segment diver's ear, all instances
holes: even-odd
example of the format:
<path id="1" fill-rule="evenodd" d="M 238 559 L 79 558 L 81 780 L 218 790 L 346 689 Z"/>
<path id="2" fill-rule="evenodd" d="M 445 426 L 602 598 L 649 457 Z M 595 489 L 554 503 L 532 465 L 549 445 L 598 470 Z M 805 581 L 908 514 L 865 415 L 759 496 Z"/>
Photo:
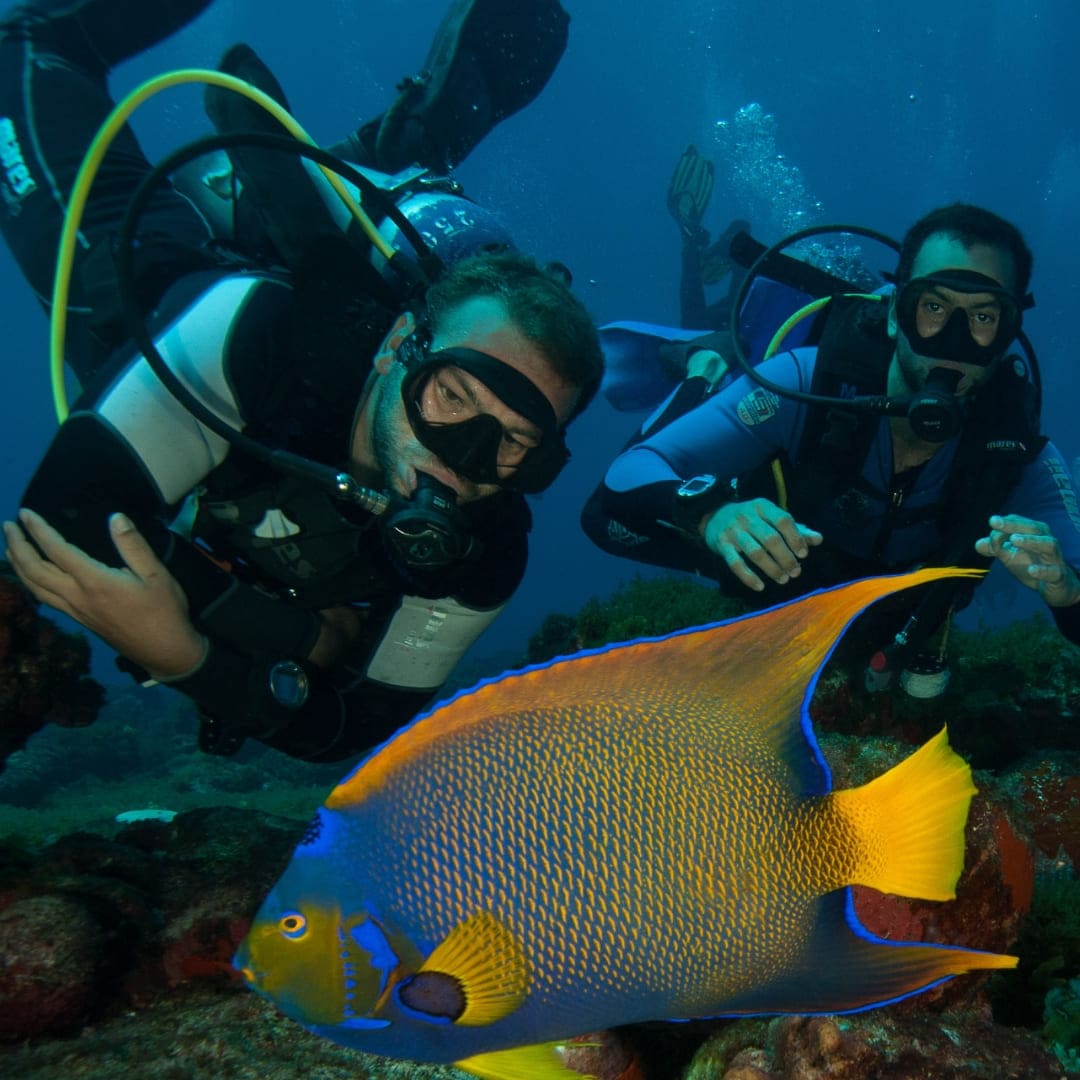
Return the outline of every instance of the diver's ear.
<path id="1" fill-rule="evenodd" d="M 416 317 L 410 312 L 404 312 L 396 321 L 380 345 L 374 357 L 374 368 L 378 373 L 383 375 L 387 374 L 396 356 L 397 350 L 403 341 L 411 335 L 416 329 Z"/>

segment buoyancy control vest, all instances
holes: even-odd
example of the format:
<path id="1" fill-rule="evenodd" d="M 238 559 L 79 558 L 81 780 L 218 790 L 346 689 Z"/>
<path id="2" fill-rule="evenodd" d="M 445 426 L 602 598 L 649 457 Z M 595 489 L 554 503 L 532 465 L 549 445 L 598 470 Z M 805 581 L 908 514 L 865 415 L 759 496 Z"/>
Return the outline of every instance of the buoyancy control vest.
<path id="1" fill-rule="evenodd" d="M 975 552 L 975 541 L 986 532 L 988 517 L 1001 511 L 1024 468 L 1036 459 L 1048 440 L 1040 432 L 1040 401 L 1028 362 L 1018 353 L 1011 353 L 1000 362 L 990 379 L 966 403 L 963 424 L 950 474 L 938 502 L 911 512 L 900 505 L 890 511 L 893 528 L 924 520 L 936 520 L 941 541 L 937 550 L 926 557 L 926 564 L 988 568 L 993 561 Z M 787 507 L 798 521 L 812 520 L 816 509 L 850 491 L 857 497 L 867 494 L 861 471 L 883 417 L 862 410 L 810 405 L 800 442 L 792 458 L 780 458 Z M 837 399 L 883 394 L 895 345 L 886 332 L 887 305 L 862 298 L 835 296 L 819 329 L 811 393 Z M 953 609 L 969 602 L 972 583 L 944 581 L 923 588 L 909 636 L 912 648 L 930 636 Z M 779 498 L 773 461 L 738 479 L 740 495 Z"/>

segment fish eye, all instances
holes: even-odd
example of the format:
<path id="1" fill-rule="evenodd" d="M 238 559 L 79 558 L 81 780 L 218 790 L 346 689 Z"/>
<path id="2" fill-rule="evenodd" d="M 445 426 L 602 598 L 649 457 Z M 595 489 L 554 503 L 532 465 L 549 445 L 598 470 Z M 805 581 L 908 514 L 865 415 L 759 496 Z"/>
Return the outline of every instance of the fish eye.
<path id="1" fill-rule="evenodd" d="M 303 937 L 307 929 L 307 920 L 300 912 L 291 912 L 282 916 L 279 925 L 282 934 L 291 940 L 295 940 Z"/>

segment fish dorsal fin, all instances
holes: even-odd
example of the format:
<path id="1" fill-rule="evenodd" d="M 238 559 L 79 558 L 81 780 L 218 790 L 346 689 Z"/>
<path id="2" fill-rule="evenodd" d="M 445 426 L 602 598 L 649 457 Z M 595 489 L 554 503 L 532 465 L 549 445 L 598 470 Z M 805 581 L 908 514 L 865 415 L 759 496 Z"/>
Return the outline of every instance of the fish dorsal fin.
<path id="1" fill-rule="evenodd" d="M 434 1018 L 451 1019 L 456 1026 L 487 1026 L 515 1011 L 525 999 L 529 986 L 527 960 L 515 936 L 489 911 L 478 911 L 456 926 L 426 959 L 414 978 L 416 988 L 423 988 L 428 980 L 443 1000 L 449 996 L 437 986 L 437 979 L 451 981 L 457 989 L 458 1002 L 451 1014 L 432 1012 Z M 399 989 L 399 1000 L 413 1011 L 422 1013 L 413 985 L 405 985 Z"/>
<path id="2" fill-rule="evenodd" d="M 485 1080 L 596 1080 L 595 1077 L 568 1068 L 563 1061 L 560 1051 L 562 1043 L 544 1043 L 477 1055 L 454 1063 L 459 1068 Z"/>
<path id="3" fill-rule="evenodd" d="M 443 740 L 453 740 L 461 729 L 515 713 L 565 710 L 593 705 L 611 711 L 613 722 L 630 713 L 652 718 L 656 725 L 678 725 L 680 739 L 690 744 L 736 747 L 744 759 L 781 759 L 794 769 L 797 786 L 807 794 L 827 791 L 827 773 L 808 724 L 803 725 L 802 704 L 812 690 L 816 676 L 846 626 L 870 603 L 901 590 L 949 577 L 978 577 L 983 571 L 953 568 L 929 568 L 903 575 L 869 578 L 815 593 L 765 611 L 655 639 L 647 639 L 591 651 L 487 681 L 441 705 L 402 730 L 331 793 L 325 805 L 334 808 L 355 804 L 398 768 Z"/>

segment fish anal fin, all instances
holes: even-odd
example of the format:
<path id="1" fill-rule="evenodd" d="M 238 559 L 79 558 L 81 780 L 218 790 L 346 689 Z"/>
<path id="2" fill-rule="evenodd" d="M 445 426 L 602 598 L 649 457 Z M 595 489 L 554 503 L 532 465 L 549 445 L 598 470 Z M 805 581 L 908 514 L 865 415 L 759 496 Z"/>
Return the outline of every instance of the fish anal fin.
<path id="1" fill-rule="evenodd" d="M 568 1067 L 563 1060 L 561 1050 L 564 1044 L 551 1042 L 480 1054 L 454 1063 L 456 1067 L 486 1080 L 597 1080 L 594 1076 L 578 1072 Z"/>
<path id="2" fill-rule="evenodd" d="M 857 836 L 856 847 L 860 854 L 850 880 L 839 884 L 863 884 L 882 892 L 930 900 L 955 899 L 955 886 L 964 865 L 965 827 L 971 799 L 976 792 L 969 765 L 949 746 L 946 728 L 894 768 L 861 787 L 833 792 L 826 799 Z"/>
<path id="3" fill-rule="evenodd" d="M 916 995 L 953 977 L 976 972 L 1016 968 L 1018 957 L 953 946 L 884 940 L 865 929 L 855 913 L 850 889 L 842 889 L 821 898 L 814 931 L 801 962 L 774 980 L 752 988 L 726 1004 L 724 1015 L 749 1015 L 767 1013 L 820 1014 L 853 1013 L 885 1005 Z"/>
<path id="4" fill-rule="evenodd" d="M 461 1026 L 483 1026 L 494 1023 L 516 1010 L 527 996 L 529 985 L 528 963 L 516 937 L 490 911 L 478 911 L 454 928 L 424 962 L 418 974 L 437 973 L 456 979 L 464 995 L 464 1006 L 453 1022 Z"/>

